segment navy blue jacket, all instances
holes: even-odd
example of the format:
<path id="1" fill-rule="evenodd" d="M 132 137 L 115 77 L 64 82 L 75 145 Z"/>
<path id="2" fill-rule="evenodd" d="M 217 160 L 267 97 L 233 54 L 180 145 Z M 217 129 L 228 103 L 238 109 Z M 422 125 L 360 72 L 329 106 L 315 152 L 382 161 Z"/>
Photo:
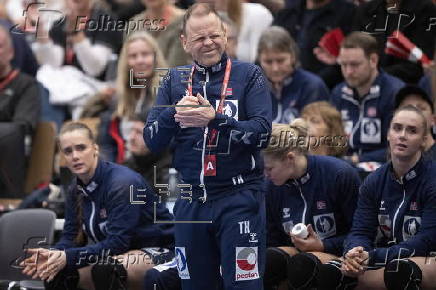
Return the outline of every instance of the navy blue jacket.
<path id="1" fill-rule="evenodd" d="M 283 87 L 280 93 L 280 97 L 275 95 L 272 89 L 270 89 L 273 113 L 273 123 L 284 123 L 289 124 L 294 118 L 298 118 L 304 106 L 317 101 L 329 101 L 329 91 L 323 80 L 316 75 L 308 71 L 301 69 L 296 69 L 290 78 L 286 79 Z"/>
<path id="2" fill-rule="evenodd" d="M 360 162 L 366 162 L 371 161 L 382 162 L 386 162 L 387 135 L 394 108 L 394 99 L 395 95 L 400 88 L 405 85 L 402 81 L 382 71 L 381 71 L 374 81 L 369 93 L 360 99 L 356 90 L 353 89 L 344 82 L 335 87 L 331 96 L 331 101 L 341 113 L 345 131 L 349 138 L 349 154 L 358 153 Z"/>
<path id="3" fill-rule="evenodd" d="M 358 204 L 354 217 L 352 229 L 344 245 L 344 253 L 356 246 L 363 246 L 370 256 L 369 265 L 383 266 L 387 262 L 395 258 L 402 258 L 412 256 L 425 256 L 436 247 L 436 164 L 428 160 L 421 159 L 401 180 L 397 180 L 394 175 L 391 162 L 387 163 L 368 176 L 360 188 Z"/>
<path id="4" fill-rule="evenodd" d="M 268 181 L 266 197 L 268 229 L 267 240 L 268 246 L 293 246 L 289 234 L 295 224 L 300 223 L 311 224 L 319 236 L 323 241 L 325 252 L 341 256 L 343 249 L 343 242 L 351 227 L 353 214 L 356 207 L 358 192 L 360 181 L 359 177 L 353 168 L 344 161 L 333 157 L 325 156 L 308 156 L 308 170 L 299 180 L 290 180 L 282 186 L 276 186 Z"/>
<path id="5" fill-rule="evenodd" d="M 176 111 L 174 107 L 154 107 L 149 114 L 144 133 L 145 143 L 152 152 L 159 152 L 166 148 L 173 138 L 175 149 L 173 159 L 173 165 L 179 171 L 183 183 L 192 185 L 193 198 L 205 196 L 209 198 L 220 196 L 222 192 L 230 193 L 243 188 L 261 188 L 263 177 L 263 167 L 260 156 L 260 150 L 268 145 L 268 139 L 271 129 L 271 99 L 261 69 L 255 65 L 238 61 L 232 59 L 232 67 L 223 114 L 217 113 L 215 119 L 210 122 L 207 128 L 182 128 L 175 121 L 174 116 Z M 193 77 L 193 96 L 199 93 L 209 101 L 216 110 L 218 106 L 227 58 L 224 54 L 221 60 L 218 64 L 208 68 L 197 65 Z M 158 93 L 156 105 L 174 105 L 185 95 L 191 66 L 171 69 L 163 81 Z M 203 176 L 203 156 L 209 153 L 216 156 L 216 176 Z M 217 139 L 211 147 L 204 143 L 205 132 L 209 132 L 214 128 L 219 131 Z"/>
<path id="6" fill-rule="evenodd" d="M 174 246 L 173 229 L 173 224 L 154 223 L 154 207 L 153 203 L 158 201 L 157 197 L 152 189 L 139 174 L 123 166 L 100 160 L 96 170 L 94 176 L 87 185 L 82 184 L 80 180 L 76 178 L 69 191 L 66 202 L 65 223 L 61 239 L 54 248 L 66 249 L 67 267 L 74 268 L 85 266 L 95 260 L 96 257 L 103 257 L 108 254 L 113 255 L 121 254 L 133 249 L 139 249 L 143 247 L 170 247 Z M 95 244 L 78 248 L 74 241 L 78 231 L 77 220 L 77 201 L 80 194 L 82 198 L 82 218 L 84 229 L 87 235 Z M 156 204 L 156 220 L 173 220 L 173 217 L 161 203 Z"/>

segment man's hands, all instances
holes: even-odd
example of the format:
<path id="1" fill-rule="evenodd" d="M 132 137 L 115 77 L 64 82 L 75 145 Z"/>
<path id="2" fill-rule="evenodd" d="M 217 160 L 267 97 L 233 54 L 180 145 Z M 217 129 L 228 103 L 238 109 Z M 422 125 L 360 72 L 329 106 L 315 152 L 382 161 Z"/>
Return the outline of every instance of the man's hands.
<path id="1" fill-rule="evenodd" d="M 324 247 L 323 243 L 320 239 L 317 234 L 313 229 L 312 225 L 310 223 L 307 227 L 307 229 L 309 234 L 307 238 L 305 239 L 300 238 L 291 234 L 291 239 L 296 248 L 297 248 L 301 251 L 306 252 L 324 252 Z"/>
<path id="2" fill-rule="evenodd" d="M 32 279 L 40 278 L 42 280 L 49 282 L 66 266 L 66 256 L 65 251 L 55 250 L 41 248 L 29 249 L 25 250 L 31 255 L 19 264 L 25 268 L 22 271 L 24 275 L 32 276 Z"/>
<path id="3" fill-rule="evenodd" d="M 194 127 L 206 127 L 211 120 L 215 118 L 216 113 L 209 101 L 205 99 L 198 93 L 196 97 L 192 96 L 184 96 L 176 105 L 191 105 L 195 106 L 202 105 L 202 107 L 176 107 L 175 121 L 180 123 L 181 128 Z"/>
<path id="4" fill-rule="evenodd" d="M 369 256 L 368 252 L 363 249 L 363 247 L 354 247 L 354 248 L 347 252 L 345 256 L 345 258 L 342 264 L 342 271 L 343 269 L 345 275 L 353 277 L 355 277 L 364 273 L 365 272 L 368 261 Z"/>

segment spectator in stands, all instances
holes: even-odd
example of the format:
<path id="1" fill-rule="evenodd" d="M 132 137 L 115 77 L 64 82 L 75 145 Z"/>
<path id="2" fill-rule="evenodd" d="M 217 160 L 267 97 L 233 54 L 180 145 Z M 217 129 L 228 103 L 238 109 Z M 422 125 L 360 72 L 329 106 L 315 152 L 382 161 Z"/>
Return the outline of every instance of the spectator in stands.
<path id="1" fill-rule="evenodd" d="M 352 23 L 355 11 L 355 6 L 344 0 L 293 0 L 291 5 L 278 13 L 274 21 L 274 25 L 278 25 L 284 27 L 296 41 L 301 53 L 300 60 L 303 68 L 319 75 L 325 82 L 330 89 L 343 80 L 342 79 L 339 68 L 334 64 L 328 65 L 318 59 L 313 51 L 318 47 L 318 43 L 324 34 L 335 28 L 340 28 L 344 34 L 348 34 L 351 30 L 350 24 Z"/>
<path id="2" fill-rule="evenodd" d="M 101 8 L 91 0 L 66 0 L 67 13 L 63 21 L 59 24 L 53 26 L 49 33 L 49 38 L 41 37 L 37 37 L 37 42 L 33 43 L 33 49 L 40 64 L 49 64 L 56 67 L 64 65 L 72 65 L 78 68 L 88 75 L 101 80 L 105 80 L 105 70 L 112 54 L 118 52 L 120 48 L 122 39 L 122 31 L 113 30 L 116 22 L 109 12 Z M 105 26 L 102 20 L 106 19 L 110 25 Z M 45 25 L 38 25 L 39 30 L 43 30 Z M 43 35 L 43 31 L 37 31 Z"/>
<path id="3" fill-rule="evenodd" d="M 358 277 L 360 289 L 386 289 L 390 290 L 405 289 L 432 289 L 436 285 L 435 260 L 429 258 L 436 245 L 435 237 L 436 225 L 435 213 L 436 201 L 436 167 L 434 162 L 422 158 L 422 152 L 428 132 L 426 119 L 420 111 L 411 105 L 397 109 L 391 122 L 388 135 L 391 161 L 384 165 L 366 179 L 360 188 L 359 201 L 353 220 L 353 226 L 344 244 L 345 261 L 342 266 L 342 271 L 347 275 Z M 342 276 L 331 272 L 330 278 Z"/>
<path id="4" fill-rule="evenodd" d="M 24 33 L 18 28 L 13 28 L 13 24 L 6 19 L 0 19 L 0 24 L 9 31 L 11 37 L 14 50 L 14 56 L 11 62 L 12 66 L 20 69 L 20 71 L 35 77 L 38 69 L 38 64 L 31 48 L 27 42 Z"/>
<path id="5" fill-rule="evenodd" d="M 131 154 L 124 164 L 142 175 L 144 179 L 150 182 L 150 183 L 167 184 L 169 179 L 168 173 L 171 162 L 171 156 L 166 150 L 164 153 L 156 154 L 151 153 L 145 144 L 143 137 L 143 131 L 146 120 L 142 118 L 130 118 L 131 128 L 129 136 L 127 136 L 126 148 Z M 154 166 L 156 166 L 156 175 L 154 172 Z"/>
<path id="6" fill-rule="evenodd" d="M 242 61 L 255 62 L 257 54 L 257 47 L 260 36 L 265 29 L 270 26 L 273 20 L 273 17 L 270 11 L 261 4 L 255 3 L 247 3 L 241 0 L 197 0 L 197 2 L 215 3 L 215 8 L 218 12 L 227 14 L 230 19 L 235 23 L 238 33 L 237 59 Z"/>
<path id="7" fill-rule="evenodd" d="M 324 262 L 341 256 L 343 249 L 343 242 L 351 227 L 353 214 L 356 206 L 360 181 L 356 171 L 343 160 L 327 156 L 312 156 L 307 154 L 307 128 L 301 119 L 296 119 L 290 124 L 273 124 L 272 136 L 268 148 L 263 151 L 265 164 L 265 175 L 271 180 L 266 183 L 267 229 L 267 253 L 265 277 L 265 290 L 271 290 L 282 281 L 287 279 L 291 286 L 289 289 L 311 289 L 317 286 L 315 281 L 310 281 L 304 288 L 301 280 L 307 276 L 313 276 L 310 268 L 308 274 L 300 275 L 306 269 L 297 267 L 301 260 L 306 258 Z M 307 225 L 308 233 L 307 238 L 301 237 L 291 234 L 293 227 L 300 223 Z M 304 252 L 302 256 L 297 253 Z"/>
<path id="8" fill-rule="evenodd" d="M 343 127 L 341 115 L 329 102 L 323 101 L 317 101 L 319 102 L 314 102 L 304 107 L 301 113 L 301 117 L 308 123 L 308 134 L 311 138 L 309 144 L 309 153 L 316 155 L 328 155 L 336 157 L 341 157 L 346 153 L 348 141 Z"/>
<path id="9" fill-rule="evenodd" d="M 432 129 L 435 125 L 436 121 L 436 116 L 434 113 L 434 109 L 433 102 L 430 96 L 422 89 L 416 86 L 410 85 L 401 89 L 397 94 L 395 98 L 395 109 L 401 108 L 405 106 L 411 105 L 415 107 L 420 110 L 425 117 L 427 122 L 428 134 L 424 145 L 424 149 L 423 156 L 436 161 L 436 143 L 432 134 Z"/>
<path id="10" fill-rule="evenodd" d="M 156 68 L 166 68 L 166 63 L 156 41 L 150 34 L 144 31 L 140 31 L 129 34 L 125 41 L 119 57 L 117 78 L 116 83 L 116 107 L 114 112 L 110 111 L 102 114 L 99 132 L 98 142 L 101 147 L 102 155 L 105 159 L 119 163 L 123 163 L 128 158 L 130 154 L 125 145 L 131 130 L 131 119 L 138 115 L 145 120 L 149 111 L 154 103 L 157 90 L 162 72 L 156 71 Z"/>
<path id="11" fill-rule="evenodd" d="M 273 123 L 290 123 L 294 118 L 298 117 L 303 107 L 311 102 L 329 99 L 329 92 L 325 84 L 318 76 L 299 67 L 298 49 L 294 41 L 286 30 L 281 27 L 274 26 L 268 28 L 263 32 L 259 41 L 258 50 L 258 60 L 270 83 L 270 91 L 273 108 Z"/>
<path id="12" fill-rule="evenodd" d="M 226 52 L 229 57 L 233 59 L 237 59 L 237 58 L 238 37 L 239 33 L 238 28 L 235 22 L 230 19 L 227 14 L 221 13 L 220 12 L 220 16 L 226 28 L 227 37 L 227 41 Z"/>
<path id="13" fill-rule="evenodd" d="M 361 162 L 385 162 L 387 145 L 386 137 L 394 106 L 394 97 L 398 90 L 404 85 L 402 81 L 378 69 L 378 54 L 377 43 L 374 37 L 362 32 L 353 32 L 345 38 L 341 45 L 340 52 L 338 59 L 345 81 L 334 88 L 331 98 L 332 103 L 341 113 L 345 131 L 349 138 L 349 157 L 353 164 Z"/>
<path id="14" fill-rule="evenodd" d="M 157 224 L 153 222 L 153 216 L 159 220 L 171 220 L 172 216 L 162 204 L 155 204 L 157 198 L 152 187 L 145 182 L 140 175 L 125 167 L 100 160 L 98 146 L 94 141 L 91 130 L 85 124 L 72 122 L 65 125 L 61 130 L 59 136 L 59 149 L 65 158 L 67 166 L 75 177 L 67 194 L 64 230 L 60 241 L 53 247 L 57 250 L 41 249 L 29 249 L 31 256 L 22 262 L 23 273 L 44 280 L 46 289 L 89 289 L 104 290 L 127 289 L 142 289 L 143 278 L 146 271 L 156 265 L 166 262 L 175 256 L 171 249 L 174 244 L 172 224 Z M 86 236 L 95 243 L 87 245 Z"/>
<path id="15" fill-rule="evenodd" d="M 0 26 L 0 109 L 0 122 L 16 122 L 21 124 L 27 135 L 31 135 L 34 131 L 37 125 L 40 115 L 41 99 L 40 101 L 39 89 L 36 80 L 30 76 L 12 67 L 11 62 L 14 55 L 14 51 L 11 38 L 8 31 L 2 26 Z"/>
<path id="16" fill-rule="evenodd" d="M 372 0 L 370 2 L 360 5 L 356 13 L 353 24 L 353 31 L 362 31 L 371 34 L 377 39 L 380 56 L 380 65 L 386 72 L 399 78 L 408 83 L 418 83 L 423 74 L 423 71 L 420 63 L 412 62 L 407 59 L 401 59 L 392 55 L 385 54 L 388 38 L 396 37 L 391 34 L 396 30 L 400 30 L 406 37 L 426 54 L 430 59 L 433 58 L 435 45 L 435 33 L 434 18 L 436 15 L 436 6 L 429 0 Z"/>
<path id="17" fill-rule="evenodd" d="M 137 30 L 145 30 L 151 34 L 156 39 L 169 67 L 190 64 L 190 58 L 183 49 L 179 36 L 184 14 L 184 10 L 178 8 L 168 0 L 141 0 L 146 7 L 146 10 L 135 16 L 129 21 L 136 24 Z"/>

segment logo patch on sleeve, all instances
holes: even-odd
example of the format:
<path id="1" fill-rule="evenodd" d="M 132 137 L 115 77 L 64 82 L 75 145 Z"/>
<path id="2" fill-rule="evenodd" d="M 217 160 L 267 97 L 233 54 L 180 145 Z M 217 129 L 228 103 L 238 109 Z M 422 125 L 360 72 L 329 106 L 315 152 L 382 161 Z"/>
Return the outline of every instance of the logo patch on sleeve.
<path id="1" fill-rule="evenodd" d="M 258 247 L 236 247 L 236 259 L 235 263 L 236 267 L 235 280 L 237 281 L 252 280 L 259 278 L 258 263 Z"/>
<path id="2" fill-rule="evenodd" d="M 185 247 L 175 247 L 175 254 L 177 265 L 177 267 L 180 279 L 190 279 L 190 275 L 189 273 L 187 261 L 186 256 Z"/>

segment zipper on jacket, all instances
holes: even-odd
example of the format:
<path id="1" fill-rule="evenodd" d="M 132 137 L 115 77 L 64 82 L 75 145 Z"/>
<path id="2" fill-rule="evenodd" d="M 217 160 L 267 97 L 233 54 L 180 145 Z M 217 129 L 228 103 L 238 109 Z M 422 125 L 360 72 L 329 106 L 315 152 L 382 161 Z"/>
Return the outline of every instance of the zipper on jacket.
<path id="1" fill-rule="evenodd" d="M 399 181 L 399 182 L 402 186 L 403 190 L 403 197 L 402 201 L 396 211 L 393 218 L 392 229 L 392 242 L 396 244 L 395 227 L 396 221 L 399 211 L 403 205 L 405 201 L 406 192 L 405 189 L 403 181 L 403 180 L 402 176 Z"/>
<path id="2" fill-rule="evenodd" d="M 304 203 L 304 207 L 301 221 L 303 224 L 306 224 L 305 220 L 307 208 L 307 203 L 300 186 L 298 182 L 296 181 L 293 183 L 298 187 L 300 194 L 301 198 L 302 198 Z"/>
<path id="3" fill-rule="evenodd" d="M 89 227 L 91 235 L 95 243 L 96 241 L 97 243 L 97 238 L 96 238 L 93 226 L 93 222 L 95 215 L 95 203 L 91 200 L 92 209 L 90 218 L 89 223 Z"/>
<path id="4" fill-rule="evenodd" d="M 208 128 L 207 125 L 204 129 L 203 141 L 202 156 L 201 160 L 202 164 L 202 169 L 200 175 L 200 182 L 203 186 L 203 197 L 199 198 L 204 202 L 206 202 L 207 196 L 206 186 L 204 182 L 204 169 L 205 171 L 204 165 L 205 155 L 206 145 L 208 132 Z M 207 70 L 206 73 L 206 77 L 205 81 L 203 85 L 203 96 L 205 100 L 208 100 L 207 96 L 206 87 L 206 86 L 209 81 L 209 74 Z"/>

